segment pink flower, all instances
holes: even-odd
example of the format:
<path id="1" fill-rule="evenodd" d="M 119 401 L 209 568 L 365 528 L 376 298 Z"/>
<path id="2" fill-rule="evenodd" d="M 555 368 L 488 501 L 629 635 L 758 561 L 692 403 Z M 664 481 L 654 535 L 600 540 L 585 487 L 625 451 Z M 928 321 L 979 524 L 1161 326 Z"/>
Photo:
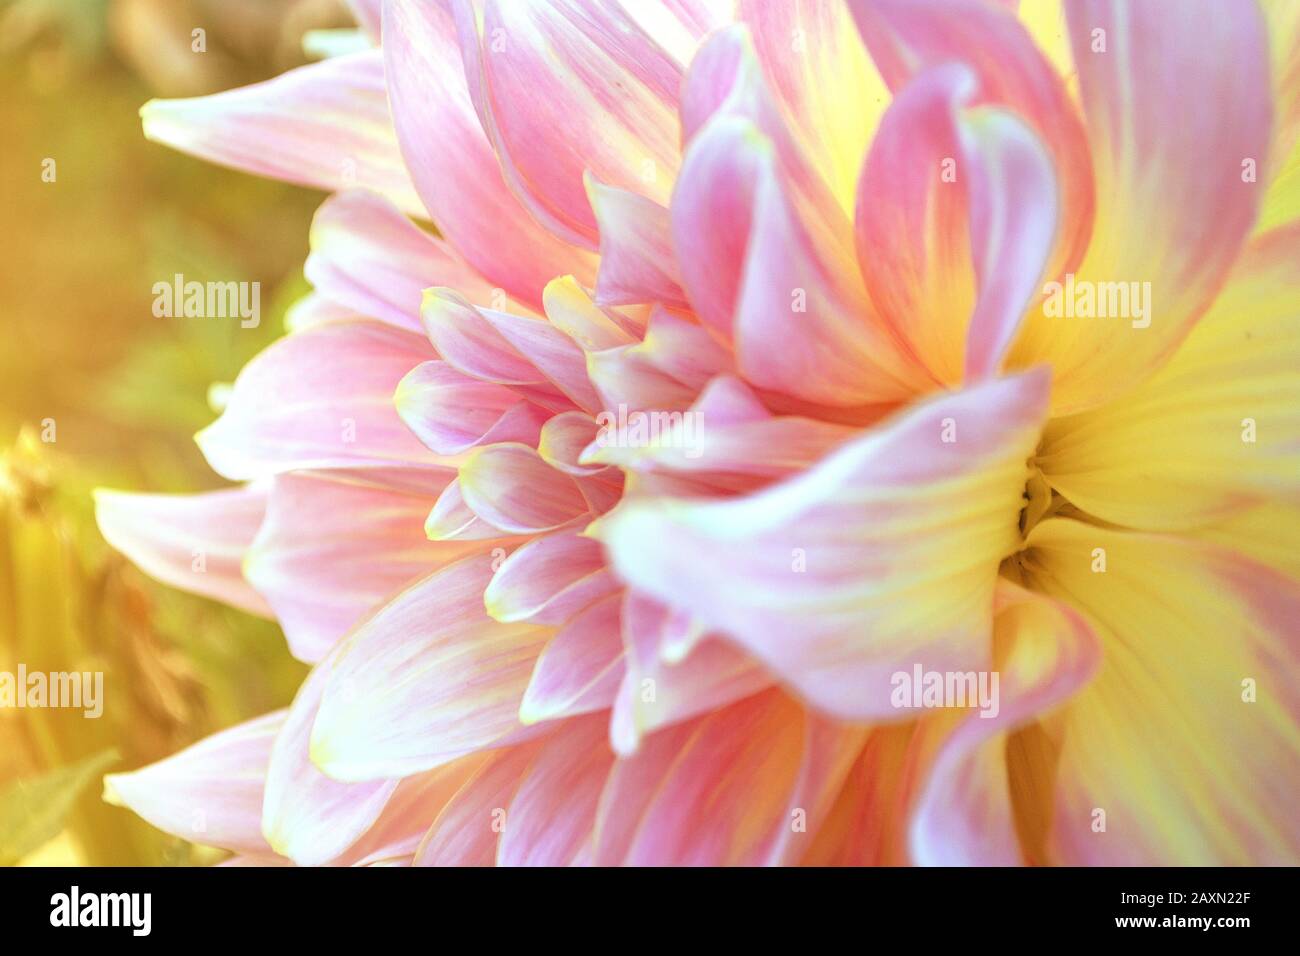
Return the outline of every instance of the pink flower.
<path id="1" fill-rule="evenodd" d="M 1295 863 L 1300 856 L 1297 667 L 1300 631 L 1300 201 L 1300 21 L 1289 4 L 1185 0 L 1177 12 L 1145 0 L 1017 4 L 983 0 L 652 0 L 386 0 L 379 48 L 338 56 L 244 90 L 143 108 L 147 136 L 209 159 L 335 192 L 317 214 L 306 271 L 316 290 L 293 311 L 291 332 L 248 365 L 200 445 L 214 468 L 240 487 L 186 498 L 102 493 L 99 520 L 107 538 L 158 579 L 279 619 L 294 655 L 316 665 L 289 710 L 231 729 L 157 765 L 108 779 L 108 794 L 160 827 L 257 862 L 470 864 L 1049 863 Z M 378 3 L 355 4 L 377 43 Z"/>

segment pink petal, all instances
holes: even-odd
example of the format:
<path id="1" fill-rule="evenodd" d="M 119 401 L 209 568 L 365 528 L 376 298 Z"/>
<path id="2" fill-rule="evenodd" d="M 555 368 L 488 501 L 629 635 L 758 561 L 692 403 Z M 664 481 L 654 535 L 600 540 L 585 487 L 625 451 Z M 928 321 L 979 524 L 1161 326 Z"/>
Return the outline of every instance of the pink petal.
<path id="1" fill-rule="evenodd" d="M 1004 106 L 1025 122 L 1046 148 L 1060 183 L 1060 228 L 1048 271 L 1055 276 L 1076 268 L 1091 233 L 1094 193 L 1088 141 L 1080 118 L 1057 70 L 1048 62 L 1013 13 L 983 0 L 849 0 L 849 4 L 879 72 L 896 93 L 921 70 L 957 60 L 975 73 L 977 83 L 972 106 L 991 105 Z"/>
<path id="2" fill-rule="evenodd" d="M 405 778 L 400 782 L 372 827 L 332 865 L 368 866 L 398 862 L 404 866 L 413 858 L 430 825 L 461 789 L 487 761 L 487 754 L 472 754 L 430 771 Z"/>
<path id="3" fill-rule="evenodd" d="M 262 616 L 272 616 L 269 604 L 243 577 L 242 562 L 266 512 L 268 490 L 263 484 L 190 495 L 136 494 L 97 489 L 95 493 L 96 519 L 106 541 L 152 577 L 162 582 Z"/>
<path id="4" fill-rule="evenodd" d="M 623 405 L 627 411 L 659 410 L 666 411 L 687 409 L 712 376 L 732 368 L 732 358 L 727 349 L 718 343 L 706 329 L 660 308 L 652 312 L 644 339 L 637 343 L 590 353 L 587 359 L 588 374 L 600 395 L 599 406 L 614 414 Z"/>
<path id="5" fill-rule="evenodd" d="M 500 745 L 520 729 L 517 714 L 534 663 L 549 635 L 546 630 L 523 624 L 502 624 L 486 616 L 482 595 L 492 575 L 493 556 L 484 554 L 463 559 L 412 585 L 355 630 L 335 658 L 312 736 L 312 759 L 338 779 L 360 780 L 406 775 L 435 767 L 465 754 Z"/>
<path id="6" fill-rule="evenodd" d="M 580 463 L 579 459 L 584 449 L 596 438 L 599 428 L 595 419 L 583 412 L 573 411 L 554 416 L 543 425 L 537 445 L 538 454 L 551 466 L 566 473 L 577 476 L 584 476 L 599 473 L 605 466 L 587 466 Z"/>
<path id="7" fill-rule="evenodd" d="M 1055 231 L 1056 186 L 1047 156 L 1021 122 L 1002 110 L 962 111 L 976 90 L 976 75 L 961 64 L 944 64 L 921 73 L 902 89 L 884 117 L 859 181 L 856 222 L 859 264 L 871 298 L 901 338 L 940 381 L 956 383 L 966 375 L 977 378 L 994 372 L 1043 276 Z"/>
<path id="8" fill-rule="evenodd" d="M 455 368 L 467 375 L 484 381 L 515 385 L 540 385 L 546 382 L 545 376 L 496 330 L 486 317 L 487 311 L 476 308 L 454 289 L 434 288 L 427 291 L 421 313 L 424 327 L 440 356 Z"/>
<path id="9" fill-rule="evenodd" d="M 475 514 L 469 507 L 462 496 L 458 477 L 448 484 L 442 491 L 426 519 L 425 526 L 426 536 L 432 541 L 476 540 L 508 537 L 508 533 L 490 524 Z"/>
<path id="10" fill-rule="evenodd" d="M 748 655 L 720 639 L 696 641 L 683 660 L 668 662 L 673 640 L 673 621 L 667 607 L 629 591 L 623 613 L 622 639 L 626 648 L 626 668 L 612 709 L 610 734 L 614 748 L 623 755 L 634 753 L 645 735 L 730 704 L 771 686 L 774 679 Z"/>
<path id="11" fill-rule="evenodd" d="M 546 314 L 552 325 L 564 332 L 585 351 L 590 352 L 635 343 L 644 333 L 645 320 L 635 321 L 629 315 L 630 310 L 607 309 L 596 306 L 587 290 L 583 289 L 572 276 L 564 276 L 551 281 L 544 291 L 544 305 Z"/>
<path id="12" fill-rule="evenodd" d="M 857 433 L 853 428 L 796 416 L 773 416 L 741 380 L 725 375 L 715 378 L 688 411 L 674 418 L 672 413 L 652 412 L 647 419 L 630 419 L 623 425 L 615 416 L 607 416 L 608 424 L 589 446 L 580 461 L 615 464 L 633 471 L 661 471 L 768 478 L 782 477 L 807 468 Z M 754 483 L 732 483 L 729 487 L 753 489 Z M 652 426 L 657 430 L 652 441 L 645 436 Z"/>
<path id="13" fill-rule="evenodd" d="M 267 854 L 271 852 L 260 828 L 264 784 L 273 743 L 285 721 L 287 711 L 277 711 L 222 731 L 156 763 L 132 772 L 106 775 L 104 800 L 130 809 L 156 827 L 190 842 L 221 847 L 238 853 Z"/>
<path id="14" fill-rule="evenodd" d="M 319 866 L 341 855 L 373 825 L 398 785 L 398 780 L 375 779 L 360 783 L 345 783 L 327 776 L 320 770 L 310 740 L 329 673 L 333 655 L 313 669 L 295 697 L 286 722 L 274 745 L 267 774 L 262 816 L 263 834 L 276 852 L 303 866 Z"/>
<path id="15" fill-rule="evenodd" d="M 813 162 L 844 208 L 851 208 L 861 162 L 877 124 L 889 100 L 889 90 L 875 68 L 854 29 L 851 16 L 843 0 L 786 0 L 774 3 L 763 0 L 741 0 L 739 18 L 750 27 L 755 53 L 782 113 L 807 150 Z"/>
<path id="16" fill-rule="evenodd" d="M 660 732 L 647 739 L 635 756 L 622 758 L 614 766 L 600 801 L 594 858 L 596 865 L 759 865 L 779 861 L 794 841 L 801 810 L 807 825 L 813 828 L 861 745 L 862 733 L 825 733 L 819 721 L 778 690 L 758 694 L 702 718 Z"/>
<path id="17" fill-rule="evenodd" d="M 520 720 L 527 724 L 608 709 L 613 702 L 623 676 L 624 647 L 620 635 L 620 619 L 621 593 L 608 593 L 577 613 L 546 646 L 538 660 L 520 709 Z"/>
<path id="18" fill-rule="evenodd" d="M 403 0 L 387 0 L 384 51 L 397 136 L 417 190 L 449 243 L 485 278 L 522 303 L 539 306 L 544 285 L 555 276 L 574 273 L 589 285 L 595 277 L 595 258 L 548 233 L 510 192 L 496 168 L 496 158 L 471 104 L 453 18 L 440 4 Z"/>
<path id="19" fill-rule="evenodd" d="M 315 662 L 368 613 L 418 578 L 480 546 L 429 542 L 422 530 L 424 519 L 434 501 L 435 486 L 420 495 L 369 483 L 363 479 L 324 473 L 290 473 L 274 478 L 266 518 L 245 562 L 248 578 L 271 603 L 293 654 L 301 660 Z"/>
<path id="20" fill-rule="evenodd" d="M 637 192 L 665 206 L 678 163 L 677 94 L 681 84 L 681 67 L 618 6 L 542 2 L 535 0 L 454 0 L 469 90 L 511 188 L 543 225 L 565 240 L 594 248 L 598 229 L 582 181 L 586 169 L 608 185 Z"/>
<path id="21" fill-rule="evenodd" d="M 441 360 L 420 364 L 401 380 L 394 398 L 399 415 L 423 443 L 438 454 L 455 455 L 478 445 L 499 442 L 516 442 L 536 446 L 549 413 L 521 398 L 508 388 L 468 377 Z"/>
<path id="22" fill-rule="evenodd" d="M 526 534 L 556 529 L 589 512 L 591 508 L 575 478 L 548 466 L 533 449 L 521 444 L 498 444 L 474 449 L 468 454 L 459 471 L 459 490 L 470 510 L 496 527 L 515 534 Z"/>
<path id="23" fill-rule="evenodd" d="M 389 465 L 437 467 L 448 463 L 423 446 L 400 419 L 393 404 L 393 393 L 404 374 L 434 355 L 425 340 L 375 322 L 325 324 L 279 340 L 248 363 L 237 377 L 229 403 L 220 418 L 196 437 L 210 465 L 221 475 L 241 480 L 292 469 L 366 467 Z"/>
<path id="24" fill-rule="evenodd" d="M 332 302 L 353 310 L 353 314 L 378 319 L 411 331 L 422 332 L 419 315 L 425 287 L 452 286 L 472 299 L 490 303 L 493 289 L 448 246 L 413 224 L 401 211 L 376 194 L 352 190 L 327 199 L 317 212 L 311 230 L 311 252 L 304 269 L 307 279 Z"/>
<path id="25" fill-rule="evenodd" d="M 995 671 L 999 676 L 996 712 L 972 711 L 948 731 L 936 755 L 910 826 L 912 860 L 919 865 L 1019 865 L 1023 860 L 1008 777 L 1007 742 L 1008 734 L 1068 700 L 1093 677 L 1101 661 L 1101 646 L 1091 627 L 1072 606 L 1029 592 L 1001 578 L 998 583 L 1000 611 L 995 622 Z"/>
<path id="26" fill-rule="evenodd" d="M 927 387 L 913 358 L 903 352 L 873 313 L 852 253 L 837 240 L 819 241 L 801 220 L 774 167 L 770 153 L 756 183 L 745 276 L 739 292 L 735 331 L 737 364 L 749 383 L 807 401 L 843 406 L 891 401 Z"/>
<path id="27" fill-rule="evenodd" d="M 607 186 L 588 174 L 587 193 L 598 224 L 600 240 L 600 264 L 596 282 L 596 301 L 600 306 L 659 303 L 682 306 L 687 305 L 680 283 L 672 247 L 670 217 L 667 208 L 636 193 Z"/>
<path id="28" fill-rule="evenodd" d="M 933 669 L 971 670 L 987 663 L 994 583 L 1000 561 L 1018 545 L 1017 513 L 1022 508 L 1027 459 L 1036 445 L 1048 398 L 1049 377 L 1041 370 L 1019 377 L 994 381 L 919 405 L 839 449 L 805 473 L 746 498 L 709 502 L 639 500 L 625 503 L 591 529 L 606 545 L 612 565 L 623 580 L 737 642 L 817 705 L 847 719 L 898 717 L 890 702 L 890 676 L 904 659 Z M 913 595 L 929 595 L 919 606 Z"/>
<path id="29" fill-rule="evenodd" d="M 588 604 L 612 590 L 613 586 L 608 576 L 602 548 L 596 540 L 571 532 L 558 532 L 535 538 L 513 552 L 497 569 L 484 595 L 487 611 L 496 621 L 509 622 L 529 620 L 547 624 L 562 624 Z"/>
<path id="30" fill-rule="evenodd" d="M 592 410 L 597 407 L 599 400 L 587 375 L 586 357 L 581 347 L 562 331 L 548 321 L 494 310 L 479 310 L 482 317 L 516 350 L 545 375 L 546 379 L 582 409 Z"/>
<path id="31" fill-rule="evenodd" d="M 589 848 L 599 800 L 614 758 L 606 740 L 605 719 L 600 715 L 570 721 L 546 742 L 521 779 L 508 808 L 505 827 L 498 845 L 497 864 L 504 866 L 567 866 L 577 862 Z"/>
<path id="32" fill-rule="evenodd" d="M 373 50 L 331 58 L 290 71 L 264 83 L 194 99 L 149 101 L 141 110 L 145 135 L 152 140 L 202 158 L 248 172 L 330 191 L 360 186 L 382 194 L 403 211 L 418 216 L 427 215 L 399 153 L 390 118 L 381 53 Z"/>
<path id="33" fill-rule="evenodd" d="M 496 862 L 500 836 L 509 822 L 507 811 L 526 773 L 537 757 L 541 744 L 534 742 L 502 749 L 493 754 L 442 810 L 432 823 L 415 856 L 414 866 L 492 866 Z"/>

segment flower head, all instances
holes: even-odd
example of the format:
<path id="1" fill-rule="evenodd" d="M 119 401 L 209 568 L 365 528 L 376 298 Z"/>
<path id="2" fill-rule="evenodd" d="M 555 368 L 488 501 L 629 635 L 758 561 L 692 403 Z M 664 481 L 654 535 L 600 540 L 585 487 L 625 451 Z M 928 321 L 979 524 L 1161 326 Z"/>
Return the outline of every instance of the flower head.
<path id="1" fill-rule="evenodd" d="M 289 710 L 229 730 L 151 768 L 109 778 L 110 795 L 183 836 L 196 805 L 215 821 L 206 838 L 254 860 L 317 863 L 1294 863 L 1300 842 L 1290 794 L 1300 776 L 1296 697 L 1300 464 L 1300 225 L 1294 220 L 1300 97 L 1297 20 L 1282 4 L 1188 0 L 1174 19 L 1158 2 L 999 3 L 992 0 L 388 0 L 355 4 L 375 44 L 240 91 L 144 107 L 146 135 L 211 160 L 333 191 L 315 218 L 306 270 L 315 291 L 293 311 L 290 333 L 245 367 L 220 418 L 197 439 L 214 469 L 239 487 L 184 499 L 114 495 L 99 502 L 105 536 L 159 578 L 278 618 L 295 655 L 316 665 Z"/>

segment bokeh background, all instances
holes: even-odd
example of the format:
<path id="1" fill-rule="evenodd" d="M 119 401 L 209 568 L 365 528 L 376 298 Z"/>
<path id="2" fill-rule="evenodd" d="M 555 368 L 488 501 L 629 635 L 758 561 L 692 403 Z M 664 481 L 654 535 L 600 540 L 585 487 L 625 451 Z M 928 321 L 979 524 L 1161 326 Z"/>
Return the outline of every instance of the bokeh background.
<path id="1" fill-rule="evenodd" d="M 137 111 L 150 97 L 198 95 L 268 78 L 305 60 L 303 34 L 351 25 L 341 0 L 0 0 L 0 191 L 0 671 L 104 671 L 105 708 L 99 721 L 73 711 L 0 708 L 0 864 L 187 865 L 214 862 L 221 854 L 168 837 L 101 799 L 101 775 L 150 763 L 218 729 L 287 704 L 305 669 L 289 657 L 276 625 L 154 583 L 106 547 L 95 526 L 90 491 L 96 486 L 180 492 L 219 486 L 191 438 L 215 417 L 209 396 L 282 331 L 285 308 L 307 290 L 301 273 L 311 216 L 322 195 L 212 167 L 145 141 Z M 258 328 L 242 328 L 238 319 L 155 318 L 152 285 L 177 273 L 196 281 L 260 281 L 262 320 Z M 193 30 L 203 29 L 206 50 L 193 51 Z M 42 180 L 46 159 L 54 159 L 55 181 Z"/>

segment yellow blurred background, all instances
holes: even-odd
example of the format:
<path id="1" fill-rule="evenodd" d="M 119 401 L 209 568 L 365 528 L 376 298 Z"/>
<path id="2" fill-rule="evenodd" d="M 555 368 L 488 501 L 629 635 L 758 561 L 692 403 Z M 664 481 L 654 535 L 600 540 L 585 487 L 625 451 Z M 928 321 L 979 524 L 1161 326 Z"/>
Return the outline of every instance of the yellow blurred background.
<path id="1" fill-rule="evenodd" d="M 191 439 L 214 415 L 207 398 L 212 383 L 229 382 L 248 359 L 282 332 L 284 308 L 307 289 L 301 273 L 310 219 L 321 195 L 214 167 L 146 142 L 136 111 L 151 96 L 192 96 L 264 79 L 304 61 L 303 32 L 350 25 L 341 0 L 0 0 L 0 130 L 0 211 L 0 671 L 103 671 L 106 702 L 102 719 L 85 719 L 79 710 L 0 708 L 0 864 L 183 865 L 215 861 L 221 855 L 166 836 L 100 798 L 102 773 L 142 766 L 234 722 L 287 704 L 305 669 L 289 657 L 276 625 L 155 584 L 106 547 L 95 526 L 89 491 L 97 486 L 176 493 L 219 486 Z M 152 285 L 178 273 L 189 279 L 261 282 L 262 322 L 244 329 L 237 319 L 155 318 Z M 203 29 L 205 51 L 194 52 L 194 29 Z"/>

